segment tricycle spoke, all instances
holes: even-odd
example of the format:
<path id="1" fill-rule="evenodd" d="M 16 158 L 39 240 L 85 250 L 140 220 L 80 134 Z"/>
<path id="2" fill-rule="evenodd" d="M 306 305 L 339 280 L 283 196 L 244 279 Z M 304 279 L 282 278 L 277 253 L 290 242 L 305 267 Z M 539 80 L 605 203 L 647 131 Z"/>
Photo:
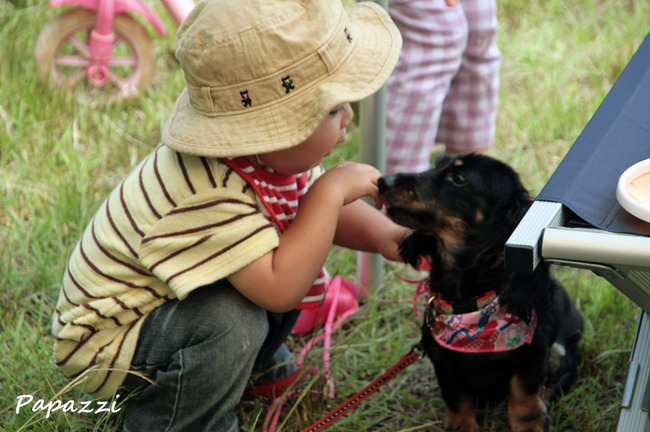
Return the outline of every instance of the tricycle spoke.
<path id="1" fill-rule="evenodd" d="M 80 54 L 85 58 L 89 58 L 89 56 L 88 45 L 84 42 L 80 41 L 79 39 L 73 36 L 72 36 L 67 39 L 67 40 L 71 45 L 75 47 Z"/>
<path id="2" fill-rule="evenodd" d="M 57 57 L 54 61 L 56 65 L 60 66 L 73 67 L 88 67 L 89 63 L 87 59 L 77 56 L 66 55 L 66 56 Z"/>
<path id="3" fill-rule="evenodd" d="M 122 67 L 126 66 L 131 67 L 135 67 L 137 64 L 137 58 L 134 56 L 122 56 L 120 57 L 111 57 L 108 63 L 110 67 Z"/>
<path id="4" fill-rule="evenodd" d="M 86 78 L 87 78 L 87 72 L 84 68 L 84 70 L 80 70 L 74 74 L 73 74 L 66 78 L 66 83 L 72 87 L 73 87 Z"/>
<path id="5" fill-rule="evenodd" d="M 129 81 L 128 79 L 124 79 L 109 70 L 108 74 L 107 75 L 107 80 L 114 84 L 117 87 L 122 91 L 124 91 L 124 89 L 128 87 Z"/>

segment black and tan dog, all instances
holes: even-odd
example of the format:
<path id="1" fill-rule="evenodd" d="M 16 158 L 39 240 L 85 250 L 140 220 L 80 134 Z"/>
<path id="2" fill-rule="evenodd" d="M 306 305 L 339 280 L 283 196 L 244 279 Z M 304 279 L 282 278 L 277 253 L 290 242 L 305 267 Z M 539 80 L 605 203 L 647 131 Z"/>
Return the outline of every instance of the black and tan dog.
<path id="1" fill-rule="evenodd" d="M 491 157 L 475 154 L 441 157 L 433 169 L 417 174 L 399 174 L 379 179 L 379 190 L 391 219 L 414 230 L 401 244 L 401 253 L 406 263 L 417 266 L 424 256 L 430 264 L 430 296 L 423 326 L 423 346 L 433 364 L 447 409 L 446 428 L 450 431 L 479 431 L 474 411 L 475 407 L 494 404 L 508 397 L 508 425 L 513 432 L 548 431 L 551 427 L 548 409 L 555 396 L 567 391 L 575 379 L 577 363 L 580 357 L 579 344 L 583 331 L 583 319 L 571 302 L 564 288 L 551 276 L 547 265 L 541 263 L 532 275 L 507 272 L 504 267 L 504 244 L 531 204 L 531 200 L 518 175 L 511 167 Z"/>

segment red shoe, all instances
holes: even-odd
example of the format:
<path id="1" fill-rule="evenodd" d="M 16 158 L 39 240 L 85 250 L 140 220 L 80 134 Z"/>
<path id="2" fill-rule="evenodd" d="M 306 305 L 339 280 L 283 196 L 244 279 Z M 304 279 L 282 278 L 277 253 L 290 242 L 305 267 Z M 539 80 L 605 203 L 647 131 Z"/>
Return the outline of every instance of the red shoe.
<path id="1" fill-rule="evenodd" d="M 259 384 L 254 383 L 246 389 L 246 393 L 250 395 L 255 395 L 273 399 L 277 398 L 286 392 L 296 381 L 308 376 L 316 376 L 320 374 L 319 368 L 309 366 L 311 367 L 300 367 L 290 374 L 282 378 L 268 382 Z"/>

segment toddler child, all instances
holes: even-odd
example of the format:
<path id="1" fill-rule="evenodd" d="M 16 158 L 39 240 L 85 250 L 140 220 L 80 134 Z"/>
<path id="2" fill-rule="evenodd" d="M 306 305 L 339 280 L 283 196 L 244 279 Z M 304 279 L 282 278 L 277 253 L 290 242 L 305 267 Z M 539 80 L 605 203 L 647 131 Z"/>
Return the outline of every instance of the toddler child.
<path id="1" fill-rule="evenodd" d="M 56 363 L 71 379 L 84 375 L 84 390 L 98 397 L 110 397 L 120 388 L 135 389 L 127 403 L 124 419 L 126 431 L 239 431 L 234 410 L 253 374 L 262 383 L 296 373 L 284 342 L 297 318 L 298 308 L 317 306 L 324 297 L 322 267 L 332 244 L 378 253 L 391 260 L 398 260 L 397 246 L 405 231 L 359 198 L 366 196 L 379 201 L 376 184 L 380 173 L 371 166 L 346 161 L 323 173 L 320 163 L 344 139 L 353 114 L 349 102 L 363 99 L 378 90 L 395 67 L 401 44 L 400 34 L 384 10 L 372 3 L 360 3 L 346 11 L 337 0 L 206 0 L 198 4 L 178 29 L 176 53 L 187 83 L 163 129 L 162 142 L 112 192 L 95 215 L 69 259 L 53 321 Z"/>

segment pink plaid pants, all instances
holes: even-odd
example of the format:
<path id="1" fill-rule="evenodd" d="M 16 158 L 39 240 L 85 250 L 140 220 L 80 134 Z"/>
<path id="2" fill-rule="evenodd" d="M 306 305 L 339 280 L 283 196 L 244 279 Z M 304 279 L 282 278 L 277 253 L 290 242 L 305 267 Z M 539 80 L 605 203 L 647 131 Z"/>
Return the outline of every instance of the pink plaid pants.
<path id="1" fill-rule="evenodd" d="M 429 168 L 433 146 L 437 143 L 445 145 L 447 151 L 457 153 L 487 149 L 493 144 L 498 97 L 501 54 L 496 45 L 497 16 L 495 0 L 463 0 L 457 7 L 448 7 L 444 0 L 389 0 L 389 12 L 402 34 L 404 42 L 398 65 L 387 83 L 386 140 L 386 173 L 418 172 Z"/>

